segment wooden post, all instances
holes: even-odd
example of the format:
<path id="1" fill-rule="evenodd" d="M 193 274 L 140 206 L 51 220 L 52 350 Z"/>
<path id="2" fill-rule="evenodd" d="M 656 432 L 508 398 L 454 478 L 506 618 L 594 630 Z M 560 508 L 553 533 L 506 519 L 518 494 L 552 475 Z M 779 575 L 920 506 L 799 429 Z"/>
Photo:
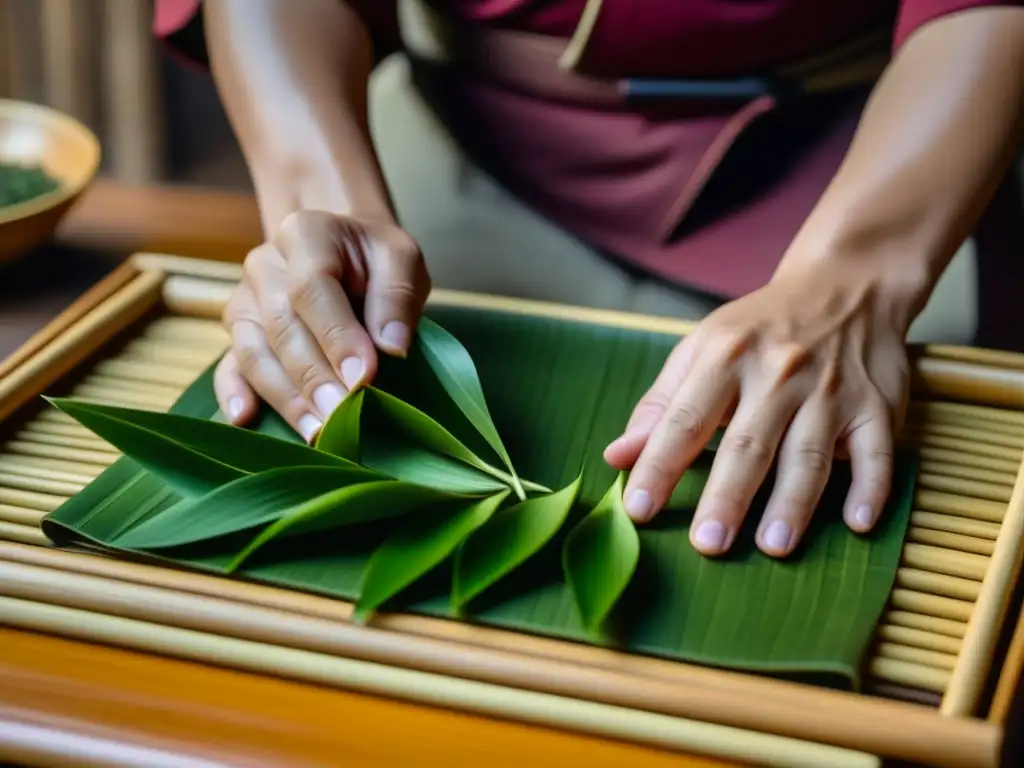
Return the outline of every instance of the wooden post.
<path id="1" fill-rule="evenodd" d="M 153 183 L 161 178 L 164 159 L 163 103 L 152 32 L 152 3 L 145 0 L 105 0 L 104 80 L 107 134 L 107 150 L 113 173 L 119 180 L 129 183 Z"/>
<path id="2" fill-rule="evenodd" d="M 95 0 L 42 0 L 40 5 L 41 19 L 41 49 L 43 60 L 44 86 L 44 101 L 51 106 L 68 114 L 95 129 L 99 118 L 98 101 L 99 78 L 94 63 L 97 12 L 100 8 Z"/>

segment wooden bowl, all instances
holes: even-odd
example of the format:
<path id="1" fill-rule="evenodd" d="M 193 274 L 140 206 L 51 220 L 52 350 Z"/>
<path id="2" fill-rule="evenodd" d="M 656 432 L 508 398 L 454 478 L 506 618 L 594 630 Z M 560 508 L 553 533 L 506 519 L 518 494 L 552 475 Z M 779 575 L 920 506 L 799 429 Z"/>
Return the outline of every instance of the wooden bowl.
<path id="1" fill-rule="evenodd" d="M 93 180 L 100 164 L 101 150 L 99 141 L 93 132 L 76 120 L 56 110 L 32 103 L 0 99 L 0 163 L 15 163 L 40 166 L 60 184 L 57 190 L 14 205 L 0 207 L 0 262 L 15 259 L 51 238 L 63 217 Z"/>

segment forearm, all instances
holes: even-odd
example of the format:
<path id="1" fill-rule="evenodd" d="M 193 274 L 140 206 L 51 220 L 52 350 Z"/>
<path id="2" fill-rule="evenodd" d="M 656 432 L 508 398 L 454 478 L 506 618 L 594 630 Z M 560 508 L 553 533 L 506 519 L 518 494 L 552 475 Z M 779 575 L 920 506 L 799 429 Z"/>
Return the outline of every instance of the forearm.
<path id="1" fill-rule="evenodd" d="M 820 259 L 857 263 L 857 268 L 878 277 L 883 289 L 907 301 L 911 315 L 920 311 L 941 274 L 982 213 L 1020 145 L 1024 116 L 1024 7 L 981 8 L 948 16 L 919 29 L 901 48 L 869 99 L 853 142 L 841 168 L 783 259 L 778 274 L 784 274 L 792 267 Z"/>
<path id="2" fill-rule="evenodd" d="M 340 0 L 206 0 L 204 17 L 211 68 L 223 105 L 244 153 L 256 191 L 265 234 L 269 237 L 290 212 L 304 208 L 360 215 L 380 220 L 393 218 L 393 210 L 369 133 L 367 121 L 367 85 L 373 64 L 371 36 L 359 16 Z"/>

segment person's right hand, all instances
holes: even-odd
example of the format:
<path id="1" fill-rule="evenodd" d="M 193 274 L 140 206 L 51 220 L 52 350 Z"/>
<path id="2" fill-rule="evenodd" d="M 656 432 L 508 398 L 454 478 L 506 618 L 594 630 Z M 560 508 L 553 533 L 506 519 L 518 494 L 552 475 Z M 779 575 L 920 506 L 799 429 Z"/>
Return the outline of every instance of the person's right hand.
<path id="1" fill-rule="evenodd" d="M 225 309 L 223 320 L 232 336 L 232 346 L 216 368 L 214 384 L 219 407 L 234 425 L 242 425 L 255 415 L 260 397 L 309 442 L 315 438 L 324 422 L 350 391 L 371 381 L 377 370 L 377 350 L 400 357 L 405 356 L 432 284 L 415 240 L 393 222 L 368 221 L 317 211 L 300 211 L 287 216 L 272 240 L 249 252 L 244 264 L 244 277 Z"/>

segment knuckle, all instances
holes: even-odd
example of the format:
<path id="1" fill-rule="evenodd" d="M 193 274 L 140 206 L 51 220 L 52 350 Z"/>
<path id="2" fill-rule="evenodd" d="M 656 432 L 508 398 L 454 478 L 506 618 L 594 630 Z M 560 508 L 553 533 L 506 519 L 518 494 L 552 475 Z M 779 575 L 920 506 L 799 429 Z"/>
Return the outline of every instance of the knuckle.
<path id="1" fill-rule="evenodd" d="M 782 388 L 808 366 L 812 356 L 810 350 L 803 345 L 794 343 L 788 343 L 775 346 L 766 352 L 764 362 L 773 391 Z"/>
<path id="2" fill-rule="evenodd" d="M 287 308 L 281 306 L 267 307 L 263 314 L 264 319 L 263 324 L 268 341 L 273 349 L 281 349 L 289 344 L 297 330 L 294 314 Z"/>
<path id="3" fill-rule="evenodd" d="M 271 263 L 270 256 L 270 246 L 266 244 L 262 244 L 248 252 L 243 262 L 243 280 L 251 284 L 259 284 Z"/>
<path id="4" fill-rule="evenodd" d="M 352 345 L 351 331 L 343 323 L 335 321 L 322 329 L 318 340 L 331 363 L 338 366 L 351 349 Z"/>
<path id="5" fill-rule="evenodd" d="M 264 351 L 255 344 L 244 342 L 236 342 L 232 349 L 240 373 L 247 379 L 251 381 L 257 376 L 260 368 L 263 364 L 265 359 Z"/>
<path id="6" fill-rule="evenodd" d="M 294 366 L 289 373 L 294 381 L 298 384 L 300 389 L 305 392 L 311 392 L 318 384 L 322 382 L 325 378 L 319 366 L 314 363 L 308 362 L 304 362 Z"/>
<path id="7" fill-rule="evenodd" d="M 312 274 L 290 274 L 285 293 L 290 304 L 301 311 L 318 305 L 322 300 L 324 293 L 323 280 Z"/>
<path id="8" fill-rule="evenodd" d="M 696 440 L 702 435 L 705 429 L 706 420 L 701 413 L 689 405 L 681 404 L 669 409 L 665 417 L 665 428 L 675 439 L 683 441 Z"/>
<path id="9" fill-rule="evenodd" d="M 384 288 L 380 297 L 389 303 L 400 305 L 406 305 L 419 303 L 420 293 L 413 284 L 404 281 L 400 281 L 391 284 Z"/>
<path id="10" fill-rule="evenodd" d="M 761 464 L 771 460 L 772 452 L 764 440 L 749 432 L 741 431 L 730 433 L 727 429 L 720 448 L 727 451 L 749 463 Z"/>
<path id="11" fill-rule="evenodd" d="M 822 444 L 812 441 L 803 441 L 797 445 L 794 451 L 794 458 L 796 463 L 803 468 L 817 475 L 824 474 L 830 470 L 832 459 L 831 452 Z"/>
<path id="12" fill-rule="evenodd" d="M 275 240 L 283 244 L 288 244 L 300 239 L 319 223 L 319 218 L 315 212 L 300 210 L 291 212 L 283 218 L 278 227 Z"/>

